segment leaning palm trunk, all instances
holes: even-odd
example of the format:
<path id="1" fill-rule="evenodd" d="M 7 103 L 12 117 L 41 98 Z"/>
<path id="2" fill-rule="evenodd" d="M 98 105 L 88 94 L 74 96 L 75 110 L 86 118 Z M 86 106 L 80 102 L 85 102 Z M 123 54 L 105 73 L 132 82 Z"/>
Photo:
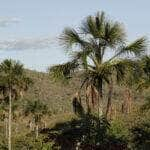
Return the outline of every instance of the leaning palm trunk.
<path id="1" fill-rule="evenodd" d="M 8 149 L 11 150 L 11 124 L 12 110 L 12 101 L 11 97 L 12 99 L 11 94 L 11 87 L 9 90 L 9 125 L 7 126 L 9 126 L 8 130 L 9 128 L 8 135 Z"/>
<path id="2" fill-rule="evenodd" d="M 110 112 L 111 114 L 111 109 L 112 99 L 113 85 L 112 80 L 110 84 L 109 83 L 109 87 L 108 100 L 106 110 L 106 116 L 107 120 L 108 118 L 109 113 L 111 116 Z"/>

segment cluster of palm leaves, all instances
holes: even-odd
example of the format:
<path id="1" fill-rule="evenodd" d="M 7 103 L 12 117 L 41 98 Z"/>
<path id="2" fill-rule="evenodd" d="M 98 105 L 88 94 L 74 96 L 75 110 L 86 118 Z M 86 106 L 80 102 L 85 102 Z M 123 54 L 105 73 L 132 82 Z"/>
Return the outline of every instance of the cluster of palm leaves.
<path id="1" fill-rule="evenodd" d="M 60 43 L 67 51 L 72 57 L 71 61 L 65 63 L 50 67 L 49 71 L 51 76 L 56 79 L 67 79 L 71 77 L 73 73 L 77 70 L 81 70 L 84 77 L 80 90 L 84 87 L 86 87 L 87 91 L 91 91 L 91 99 L 92 103 L 98 103 L 100 108 L 100 100 L 102 100 L 103 94 L 103 87 L 104 83 L 108 84 L 109 88 L 108 98 L 108 102 L 106 114 L 107 114 L 110 108 L 111 102 L 111 97 L 114 83 L 119 82 L 127 84 L 127 83 L 131 84 L 130 79 L 134 79 L 132 83 L 138 81 L 139 81 L 139 74 L 144 71 L 149 76 L 150 70 L 147 70 L 149 65 L 148 63 L 150 58 L 148 56 L 144 56 L 147 49 L 147 40 L 144 36 L 130 43 L 127 42 L 125 31 L 123 27 L 119 22 L 115 22 L 107 18 L 104 12 L 100 13 L 99 12 L 94 16 L 89 16 L 86 18 L 78 29 L 69 28 L 65 28 L 60 38 Z M 141 85 L 144 86 L 149 85 L 149 78 L 148 81 L 146 76 L 142 74 L 143 78 Z M 142 60 L 143 64 L 142 72 L 140 67 L 141 63 L 141 56 L 143 56 Z M 144 65 L 146 65 L 146 69 L 145 70 Z M 93 96 L 97 94 L 98 92 L 98 96 Z M 94 88 L 94 90 L 91 89 Z"/>
<path id="2" fill-rule="evenodd" d="M 22 64 L 19 63 L 21 62 L 17 62 L 12 60 L 5 59 L 0 65 L 0 89 L 4 96 L 4 98 L 8 96 L 8 92 L 10 88 L 11 89 L 13 98 L 16 99 L 17 99 L 21 96 L 21 92 L 26 91 L 28 89 L 28 85 L 32 84 L 32 80 L 28 77 L 26 76 L 25 71 Z"/>

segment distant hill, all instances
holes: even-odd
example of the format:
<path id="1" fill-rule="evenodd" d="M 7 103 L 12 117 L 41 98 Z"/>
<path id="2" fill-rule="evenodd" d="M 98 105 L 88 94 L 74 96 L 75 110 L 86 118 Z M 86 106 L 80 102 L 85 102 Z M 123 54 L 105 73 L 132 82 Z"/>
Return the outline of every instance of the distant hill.
<path id="1" fill-rule="evenodd" d="M 25 100 L 40 100 L 47 104 L 47 105 L 52 112 L 54 114 L 62 112 L 67 112 L 72 110 L 72 99 L 75 94 L 80 86 L 81 82 L 81 78 L 80 73 L 76 73 L 70 81 L 68 84 L 64 84 L 56 82 L 55 82 L 49 77 L 48 73 L 39 72 L 30 70 L 27 70 L 27 75 L 32 79 L 34 83 L 25 94 L 24 97 Z M 116 85 L 114 86 L 113 97 L 113 103 L 118 103 L 120 106 L 123 100 L 123 94 L 125 89 Z M 145 90 L 145 91 L 143 94 L 139 93 L 133 94 L 134 96 L 135 101 L 137 102 L 141 101 L 144 97 L 145 94 L 146 96 L 149 92 L 149 90 Z M 105 88 L 104 92 L 105 92 L 104 99 L 105 103 L 107 100 L 107 96 L 108 92 L 107 90 L 107 86 L 105 86 Z"/>
<path id="2" fill-rule="evenodd" d="M 64 84 L 56 82 L 55 82 L 51 79 L 47 73 L 40 72 L 29 70 L 27 70 L 27 75 L 32 79 L 34 83 L 25 94 L 24 97 L 25 100 L 40 100 L 46 103 L 50 109 L 52 109 L 53 112 L 63 111 L 63 112 L 72 110 L 71 109 L 71 100 L 76 91 L 78 90 L 80 81 L 79 75 L 74 76 L 69 83 L 64 85 Z"/>

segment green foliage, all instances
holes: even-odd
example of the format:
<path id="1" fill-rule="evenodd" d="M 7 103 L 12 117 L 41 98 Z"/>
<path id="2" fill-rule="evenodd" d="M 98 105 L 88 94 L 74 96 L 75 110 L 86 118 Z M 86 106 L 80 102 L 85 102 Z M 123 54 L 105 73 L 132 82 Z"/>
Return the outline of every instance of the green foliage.
<path id="1" fill-rule="evenodd" d="M 139 123 L 131 128 L 131 144 L 132 142 L 131 147 L 132 145 L 133 149 L 138 150 L 149 150 L 150 146 L 150 120 L 146 121 L 141 123 Z"/>
<path id="2" fill-rule="evenodd" d="M 124 124 L 124 120 L 118 119 L 116 119 L 112 121 L 111 124 L 109 132 L 110 135 L 116 137 L 116 139 L 121 140 L 128 141 L 129 133 L 129 129 L 127 128 L 125 122 Z"/>
<path id="3" fill-rule="evenodd" d="M 19 77 L 22 77 L 24 69 L 23 71 L 23 65 L 18 62 L 11 60 L 6 59 L 6 60 L 3 61 L 0 66 L 0 72 L 1 80 L 2 78 L 1 84 L 5 84 L 7 88 L 8 87 L 13 85 L 16 85 L 17 84 L 19 79 L 21 78 Z"/>
<path id="4" fill-rule="evenodd" d="M 142 106 L 141 109 L 142 111 L 146 111 L 150 110 L 150 96 L 148 96 L 145 98 L 145 102 Z"/>
<path id="5" fill-rule="evenodd" d="M 40 137 L 37 139 L 34 138 L 30 136 L 22 136 L 18 138 L 13 145 L 13 149 L 18 150 L 28 150 L 26 149 L 33 150 L 52 150 L 52 146 L 53 144 L 52 142 L 46 143 L 43 142 L 43 138 L 41 137 Z"/>
<path id="6" fill-rule="evenodd" d="M 24 113 L 26 116 L 30 114 L 32 115 L 34 120 L 36 124 L 40 122 L 42 117 L 43 115 L 44 117 L 44 115 L 49 113 L 47 105 L 43 103 L 43 102 L 39 100 L 34 100 L 36 101 L 27 101 L 26 105 L 25 106 Z"/>
<path id="7" fill-rule="evenodd" d="M 27 115 L 31 113 L 34 114 L 46 114 L 48 112 L 48 108 L 46 104 L 43 102 L 39 100 L 31 100 L 33 101 L 29 100 L 27 101 L 26 102 L 26 103 L 24 111 L 25 115 Z"/>
<path id="8" fill-rule="evenodd" d="M 1 134 L 0 137 L 0 149 L 3 150 L 8 150 L 8 148 L 6 140 Z"/>
<path id="9" fill-rule="evenodd" d="M 7 100 L 8 96 L 8 92 L 10 88 L 12 92 L 12 98 L 17 99 L 18 99 L 20 93 L 18 92 L 22 91 L 26 91 L 28 88 L 32 83 L 32 82 L 31 78 L 27 77 L 25 72 L 23 64 L 22 64 L 18 61 L 13 60 L 9 59 L 5 59 L 0 65 L 0 90 L 3 94 L 5 100 Z"/>
<path id="10" fill-rule="evenodd" d="M 49 68 L 50 75 L 53 79 L 58 80 L 63 80 L 67 79 L 71 77 L 72 72 L 74 72 L 74 70 L 78 67 L 78 63 L 74 60 L 69 62 L 68 62 L 61 65 L 54 66 Z"/>
<path id="11" fill-rule="evenodd" d="M 142 76 L 141 74 L 140 80 L 138 85 L 138 89 L 145 89 L 150 87 L 150 56 L 143 56 L 141 60 L 139 62 L 140 67 L 142 71 Z"/>
<path id="12" fill-rule="evenodd" d="M 136 40 L 132 43 L 125 47 L 120 51 L 120 53 L 127 54 L 131 53 L 132 54 L 136 56 L 140 56 L 141 54 L 145 54 L 145 50 L 147 49 L 147 41 L 146 37 L 141 37 L 143 38 L 140 38 Z"/>
<path id="13" fill-rule="evenodd" d="M 46 129 L 40 132 L 44 134 L 46 133 L 48 134 L 44 141 L 46 142 L 55 141 L 55 145 L 57 146 L 60 145 L 62 150 L 66 150 L 75 149 L 75 147 L 77 147 L 84 150 L 90 148 L 94 150 L 97 149 L 101 149 L 106 150 L 109 148 L 120 148 L 125 149 L 127 146 L 127 144 L 122 137 L 116 136 L 115 134 L 117 133 L 110 134 L 110 125 L 106 119 L 104 117 L 100 118 L 99 118 L 94 115 L 90 114 L 86 114 L 80 118 L 71 120 L 73 121 L 62 123 L 57 124 L 51 129 Z"/>

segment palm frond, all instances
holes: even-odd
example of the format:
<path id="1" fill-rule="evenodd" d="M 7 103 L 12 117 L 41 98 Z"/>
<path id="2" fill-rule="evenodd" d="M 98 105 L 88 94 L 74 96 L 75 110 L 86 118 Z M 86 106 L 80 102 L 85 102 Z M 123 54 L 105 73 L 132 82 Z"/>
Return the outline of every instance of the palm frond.
<path id="1" fill-rule="evenodd" d="M 94 37 L 97 38 L 99 34 L 99 32 L 98 32 L 95 18 L 91 16 L 88 16 L 84 22 L 82 24 L 81 28 L 80 28 L 82 33 L 85 34 L 89 34 Z M 99 20 L 99 25 L 101 23 Z"/>
<path id="2" fill-rule="evenodd" d="M 146 56 L 148 55 L 144 56 L 141 58 L 141 67 L 142 67 L 145 74 L 150 78 L 150 56 Z"/>
<path id="3" fill-rule="evenodd" d="M 139 77 L 141 77 L 137 87 L 137 89 L 145 89 L 150 87 L 150 57 L 148 56 L 144 56 L 139 60 L 137 61 L 139 64 L 142 71 L 142 75 Z"/>
<path id="4" fill-rule="evenodd" d="M 88 34 L 89 35 L 95 39 L 99 39 L 99 44 L 102 45 L 108 45 L 112 47 L 119 43 L 123 42 L 125 39 L 125 33 L 124 29 L 121 24 L 117 22 L 113 22 L 109 20 L 105 17 L 105 13 L 103 12 L 99 13 L 99 11 L 96 16 L 88 16 L 84 22 L 82 24 L 81 28 L 80 28 L 82 33 L 86 35 Z"/>
<path id="5" fill-rule="evenodd" d="M 73 45 L 78 46 L 79 46 L 83 44 L 83 41 L 79 35 L 76 31 L 75 29 L 69 28 L 65 28 L 61 36 L 60 37 L 60 44 L 66 48 L 69 49 L 67 48 L 72 48 Z"/>
<path id="6" fill-rule="evenodd" d="M 140 79 L 139 83 L 137 85 L 137 90 L 139 90 L 148 89 L 150 86 L 150 79 L 146 78 L 142 78 L 144 79 Z"/>
<path id="7" fill-rule="evenodd" d="M 105 12 L 102 11 L 101 13 L 99 12 L 97 12 L 96 17 L 96 26 L 98 30 L 99 34 L 103 35 L 103 26 L 105 22 L 106 18 Z"/>
<path id="8" fill-rule="evenodd" d="M 114 48 L 119 44 L 121 43 L 122 45 L 125 40 L 125 36 L 126 37 L 124 29 L 121 24 L 117 22 L 114 23 L 110 21 L 106 23 L 105 26 L 105 34 L 103 38 L 105 39 L 106 43 L 106 45 L 112 48 Z"/>
<path id="9" fill-rule="evenodd" d="M 78 68 L 78 64 L 77 62 L 73 60 L 73 61 L 68 62 L 60 65 L 56 65 L 49 68 L 48 70 L 50 75 L 55 81 L 58 80 L 63 80 L 68 79 L 72 76 L 71 75 L 75 70 L 76 69 Z"/>
<path id="10" fill-rule="evenodd" d="M 150 110 L 150 97 L 149 96 L 145 98 L 145 102 L 146 101 L 143 105 L 142 104 L 141 111 L 146 111 Z"/>
<path id="11" fill-rule="evenodd" d="M 133 77 L 136 70 L 137 72 L 136 64 L 137 66 L 136 62 L 130 59 L 114 59 L 116 60 L 108 61 L 107 60 L 105 67 L 106 65 L 106 69 L 110 70 L 111 74 L 115 77 L 116 77 L 118 83 L 122 81 L 122 82 L 126 80 L 127 74 L 128 76 L 130 72 L 130 76 L 132 71 L 132 73 Z"/>
<path id="12" fill-rule="evenodd" d="M 119 53 L 120 55 L 125 54 L 132 54 L 136 56 L 139 56 L 144 54 L 147 49 L 147 39 L 145 37 L 141 37 L 143 38 L 140 38 L 136 40 L 130 44 L 126 46 L 125 46 L 121 49 Z"/>
<path id="13" fill-rule="evenodd" d="M 87 58 L 91 52 L 90 48 L 89 50 L 84 50 L 86 51 L 82 50 L 84 51 L 74 51 L 73 55 L 72 53 L 73 60 L 75 60 L 79 62 L 80 66 L 82 66 L 82 68 L 87 69 L 88 65 L 88 61 Z"/>

